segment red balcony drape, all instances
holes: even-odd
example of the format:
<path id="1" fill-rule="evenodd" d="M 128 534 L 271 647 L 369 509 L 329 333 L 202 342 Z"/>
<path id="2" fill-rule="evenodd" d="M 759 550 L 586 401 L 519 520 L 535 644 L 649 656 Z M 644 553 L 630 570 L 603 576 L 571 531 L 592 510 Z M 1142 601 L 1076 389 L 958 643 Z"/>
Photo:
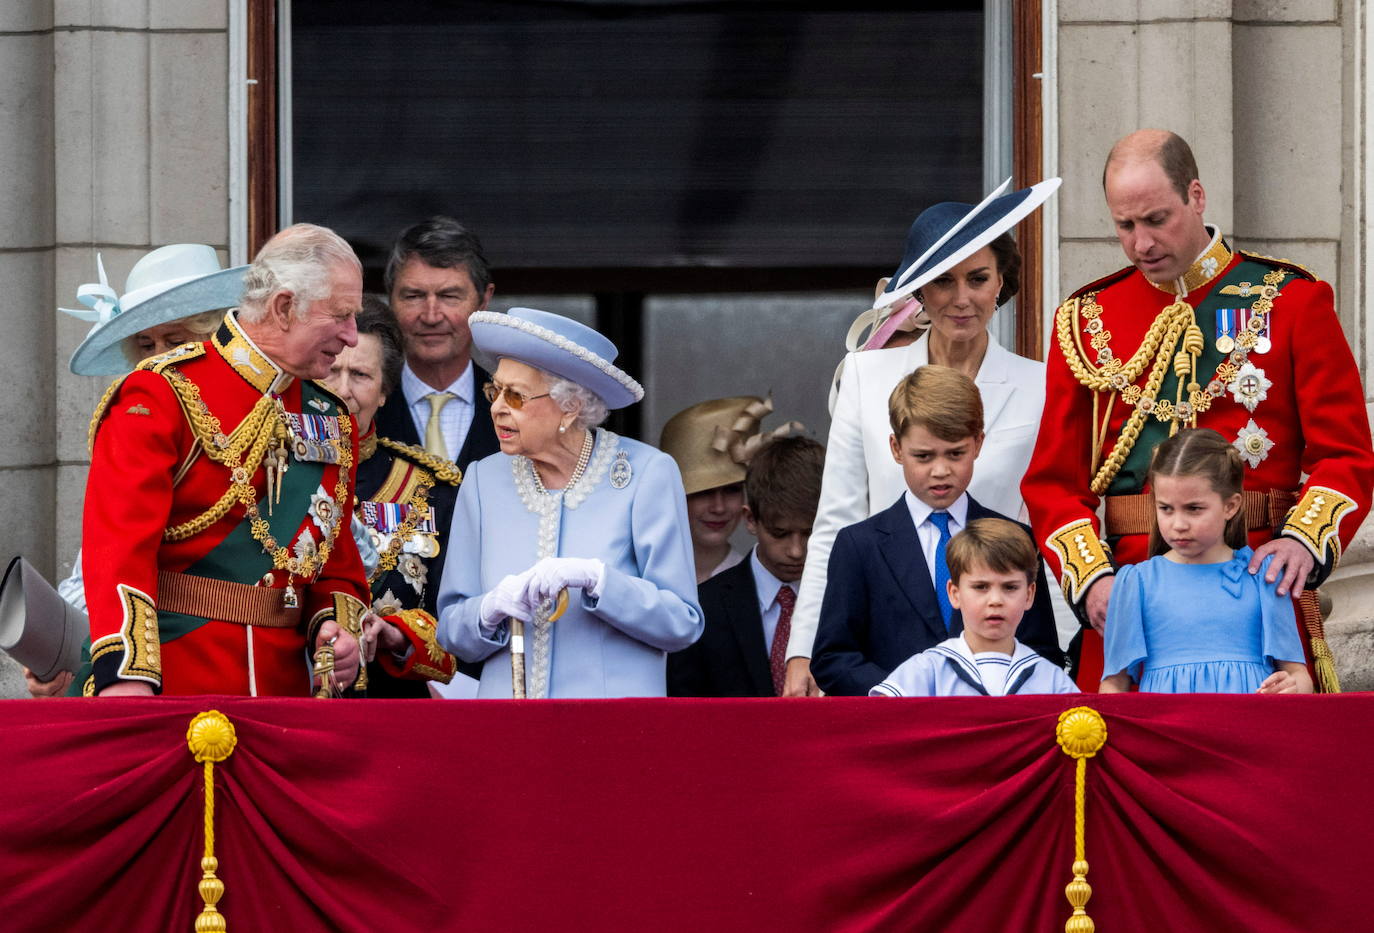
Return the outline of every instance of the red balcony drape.
<path id="1" fill-rule="evenodd" d="M 1360 695 L 1301 697 L 1124 696 L 921 700 L 333 701 L 210 699 L 0 701 L 0 930 L 192 931 L 197 912 L 203 779 L 186 746 L 186 726 L 198 711 L 219 708 L 237 728 L 238 748 L 216 771 L 215 847 L 227 893 L 219 905 L 232 931 L 654 931 L 658 933 L 1063 930 L 1073 850 L 1073 763 L 1054 743 L 1059 712 L 1086 702 L 1103 714 L 1110 735 L 1087 769 L 1088 910 L 1101 932 L 1371 930 L 1367 880 L 1374 829 L 1374 699 Z"/>

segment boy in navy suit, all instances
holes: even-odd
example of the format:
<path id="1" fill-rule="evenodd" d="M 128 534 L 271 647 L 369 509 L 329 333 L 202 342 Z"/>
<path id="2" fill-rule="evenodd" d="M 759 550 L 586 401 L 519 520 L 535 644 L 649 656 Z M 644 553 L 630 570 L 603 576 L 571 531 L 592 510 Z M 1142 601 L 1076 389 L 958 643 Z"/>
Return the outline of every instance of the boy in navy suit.
<path id="1" fill-rule="evenodd" d="M 706 625 L 698 642 L 668 657 L 668 695 L 674 696 L 720 697 L 777 696 L 782 690 L 791 613 L 819 500 L 824 458 L 824 446 L 800 436 L 773 440 L 753 456 L 746 475 L 744 517 L 758 543 L 747 559 L 703 582 L 698 591 Z"/>
<path id="2" fill-rule="evenodd" d="M 894 460 L 901 466 L 908 491 L 889 508 L 839 532 L 830 557 L 829 573 L 812 660 L 812 675 L 827 694 L 864 696 L 906 659 L 963 632 L 962 616 L 949 600 L 945 547 L 953 536 L 977 518 L 1006 518 L 974 501 L 966 492 L 983 439 L 983 409 L 978 389 L 969 377 L 951 368 L 931 365 L 919 368 L 897 384 L 889 399 L 890 443 Z M 1058 666 L 1062 661 L 1043 569 L 1037 575 L 1034 601 L 1017 630 L 1017 638 Z M 1030 528 L 1021 526 L 1030 540 Z"/>

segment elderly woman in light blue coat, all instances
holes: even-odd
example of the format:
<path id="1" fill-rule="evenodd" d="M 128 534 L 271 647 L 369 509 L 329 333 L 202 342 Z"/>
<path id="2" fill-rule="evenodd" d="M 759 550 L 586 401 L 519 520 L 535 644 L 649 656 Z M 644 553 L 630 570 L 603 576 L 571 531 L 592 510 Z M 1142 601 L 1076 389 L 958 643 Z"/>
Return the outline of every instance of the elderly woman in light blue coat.
<path id="1" fill-rule="evenodd" d="M 468 319 L 478 359 L 496 365 L 486 390 L 502 451 L 471 465 L 458 495 L 438 603 L 440 643 L 463 660 L 484 662 L 478 697 L 512 697 L 510 618 L 525 621 L 526 691 L 528 697 L 665 696 L 665 655 L 693 643 L 702 631 L 682 479 L 673 460 L 655 449 L 598 427 L 608 410 L 640 401 L 644 389 L 613 363 L 617 350 L 609 340 L 579 322 L 546 312 L 517 308 L 506 314 L 479 311 Z M 554 622 L 550 618 L 556 597 L 567 589 L 569 606 Z"/>

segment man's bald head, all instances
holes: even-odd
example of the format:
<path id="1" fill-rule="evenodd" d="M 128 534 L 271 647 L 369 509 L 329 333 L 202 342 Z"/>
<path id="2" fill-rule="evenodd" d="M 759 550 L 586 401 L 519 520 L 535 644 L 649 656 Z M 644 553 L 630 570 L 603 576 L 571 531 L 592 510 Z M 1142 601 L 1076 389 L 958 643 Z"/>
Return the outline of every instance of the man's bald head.
<path id="1" fill-rule="evenodd" d="M 1182 137 L 1170 131 L 1158 129 L 1143 129 L 1132 133 L 1119 140 L 1112 148 L 1105 163 L 1103 173 L 1103 184 L 1105 189 L 1108 175 L 1116 164 L 1152 162 L 1160 166 L 1171 185 L 1183 201 L 1188 202 L 1190 185 L 1199 175 L 1197 163 L 1189 145 Z"/>

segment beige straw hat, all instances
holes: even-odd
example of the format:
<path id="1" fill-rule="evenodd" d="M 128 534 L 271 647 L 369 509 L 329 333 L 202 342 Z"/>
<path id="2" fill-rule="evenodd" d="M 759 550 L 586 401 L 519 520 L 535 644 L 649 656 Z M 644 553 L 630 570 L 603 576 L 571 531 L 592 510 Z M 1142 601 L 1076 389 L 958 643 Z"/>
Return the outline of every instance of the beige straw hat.
<path id="1" fill-rule="evenodd" d="M 804 429 L 799 422 L 790 422 L 766 434 L 759 433 L 761 420 L 774 409 L 771 396 L 767 399 L 754 396 L 742 396 L 704 401 L 678 412 L 664 426 L 658 446 L 675 460 L 682 474 L 685 491 L 687 495 L 745 481 L 747 464 L 760 447 L 771 439 Z"/>

